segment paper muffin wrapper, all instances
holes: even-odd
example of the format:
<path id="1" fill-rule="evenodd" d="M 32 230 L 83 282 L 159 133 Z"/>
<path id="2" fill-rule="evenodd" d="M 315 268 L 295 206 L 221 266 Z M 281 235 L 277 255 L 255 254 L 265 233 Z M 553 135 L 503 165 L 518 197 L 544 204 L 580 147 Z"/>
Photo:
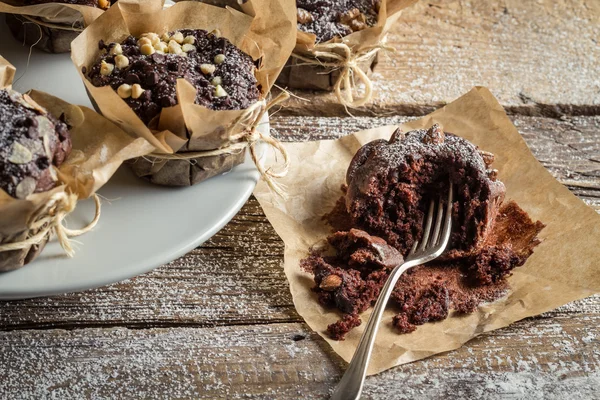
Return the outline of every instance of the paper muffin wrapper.
<path id="1" fill-rule="evenodd" d="M 243 5 L 249 0 L 191 0 L 196 1 L 215 6 L 222 7 L 230 7 L 239 11 L 243 11 Z M 174 0 L 175 2 L 188 1 L 190 0 Z"/>
<path id="2" fill-rule="evenodd" d="M 335 92 L 339 102 L 346 107 L 359 107 L 366 104 L 371 100 L 373 93 L 372 84 L 368 75 L 377 63 L 377 56 L 380 51 L 391 51 L 395 50 L 385 45 L 385 39 L 388 32 L 401 16 L 401 11 L 417 2 L 419 0 L 382 0 L 377 25 L 355 32 L 342 38 L 336 38 L 317 44 L 315 35 L 298 30 L 296 45 L 293 52 L 277 82 L 281 86 L 290 88 L 331 91 Z M 362 83 L 365 89 L 360 93 L 358 89 Z"/>
<path id="3" fill-rule="evenodd" d="M 192 158 L 191 152 L 198 153 L 185 172 L 181 162 L 155 162 L 152 168 L 133 169 L 149 180 L 168 185 L 180 185 L 183 179 L 177 175 L 182 172 L 192 177 L 194 166 L 212 170 L 215 160 L 207 160 L 201 152 L 222 150 L 223 157 L 233 157 L 227 149 L 233 146 L 246 143 L 266 109 L 268 93 L 294 47 L 296 27 L 295 22 L 294 0 L 252 0 L 244 5 L 245 13 L 195 2 L 181 2 L 167 9 L 162 10 L 162 0 L 129 0 L 119 2 L 88 27 L 72 44 L 72 58 L 91 97 L 101 113 L 133 136 L 144 138 L 156 148 L 156 158 L 178 152 L 185 153 L 187 158 Z M 209 31 L 217 30 L 234 45 L 259 62 L 255 75 L 262 90 L 260 100 L 247 109 L 217 111 L 195 104 L 196 90 L 186 79 L 178 79 L 177 88 L 178 105 L 163 109 L 153 129 L 147 127 L 111 87 L 94 87 L 82 72 L 82 67 L 88 70 L 99 58 L 98 42 L 102 39 L 106 42 L 120 42 L 130 35 L 138 36 L 146 32 L 162 33 L 180 29 L 203 29 Z M 230 165 L 232 161 L 223 161 L 223 165 Z M 162 177 L 154 179 L 153 175 L 159 173 Z M 166 167 L 173 170 L 163 171 Z"/>
<path id="4" fill-rule="evenodd" d="M 145 139 L 132 137 L 110 121 L 86 107 L 72 105 L 58 98 L 42 92 L 33 91 L 28 94 L 32 101 L 44 108 L 57 119 L 63 115 L 69 126 L 73 146 L 70 154 L 63 164 L 57 169 L 57 187 L 46 192 L 30 194 L 26 199 L 16 199 L 0 189 L 0 272 L 19 268 L 31 261 L 37 256 L 52 233 L 56 233 L 67 254 L 72 255 L 67 236 L 82 233 L 81 230 L 70 230 L 62 227 L 62 219 L 75 207 L 77 200 L 92 197 L 110 178 L 121 164 L 126 160 L 153 152 L 153 148 Z M 10 88 L 16 69 L 0 56 L 0 89 Z M 6 247 L 16 247 L 20 248 L 6 251 Z M 97 221 L 98 214 L 91 221 Z"/>
<path id="5" fill-rule="evenodd" d="M 50 3 L 26 6 L 22 6 L 22 1 L 14 0 L 1 0 L 0 5 L 0 12 L 6 13 L 6 21 L 14 37 L 25 44 L 52 53 L 62 53 L 70 51 L 70 44 L 85 27 L 101 15 L 105 11 L 99 8 L 83 5 L 56 3 Z"/>

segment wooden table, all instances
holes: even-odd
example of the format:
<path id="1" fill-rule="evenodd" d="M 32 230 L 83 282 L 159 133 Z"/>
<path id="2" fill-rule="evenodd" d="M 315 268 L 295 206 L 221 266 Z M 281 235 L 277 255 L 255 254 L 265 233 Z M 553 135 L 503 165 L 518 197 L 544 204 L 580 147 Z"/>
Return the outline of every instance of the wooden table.
<path id="1" fill-rule="evenodd" d="M 283 246 L 254 198 L 250 199 L 237 216 L 219 233 L 200 248 L 148 274 L 99 289 L 48 298 L 0 303 L 0 398 L 284 398 L 326 398 L 344 370 L 344 364 L 317 334 L 309 330 L 295 311 L 282 269 Z M 487 85 L 503 104 L 538 159 L 563 183 L 590 206 L 600 211 L 600 2 L 596 0 L 539 0 L 531 3 L 518 0 L 427 0 L 408 10 L 389 38 L 398 51 L 383 58 L 375 77 L 378 93 L 372 105 L 355 113 L 360 117 L 350 119 L 329 95 L 301 94 L 312 102 L 295 99 L 272 119 L 272 133 L 283 140 L 292 141 L 338 137 L 363 128 L 399 122 L 428 112 L 468 91 L 474 85 Z M 475 339 L 458 350 L 390 370 L 367 380 L 364 398 L 390 399 L 437 398 L 597 398 L 600 385 L 600 297 L 594 296 Z"/>

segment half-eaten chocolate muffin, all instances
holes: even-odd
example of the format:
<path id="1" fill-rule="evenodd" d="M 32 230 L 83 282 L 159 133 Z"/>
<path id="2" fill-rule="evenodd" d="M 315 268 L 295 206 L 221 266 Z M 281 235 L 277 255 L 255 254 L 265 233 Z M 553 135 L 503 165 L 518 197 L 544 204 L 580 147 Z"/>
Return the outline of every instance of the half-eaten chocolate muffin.
<path id="1" fill-rule="evenodd" d="M 56 119 L 33 101 L 30 97 L 8 89 L 2 89 L 0 93 L 0 152 L 0 188 L 11 196 L 20 199 L 24 199 L 32 193 L 42 192 L 52 189 L 56 184 L 56 173 L 54 169 L 62 164 L 69 154 L 72 146 L 67 124 Z"/>
<path id="2" fill-rule="evenodd" d="M 431 263 L 411 269 L 401 276 L 391 296 L 391 304 L 395 306 L 397 314 L 391 322 L 401 334 L 415 331 L 417 325 L 445 319 L 452 310 L 457 313 L 472 313 L 481 303 L 494 301 L 503 296 L 508 288 L 507 278 L 515 268 L 523 265 L 539 241 L 537 236 L 544 226 L 540 221 L 535 222 L 513 201 L 504 202 L 505 187 L 497 178 L 497 171 L 489 169 L 494 159 L 493 154 L 479 150 L 476 146 L 464 139 L 443 131 L 437 124 L 427 130 L 417 130 L 406 133 L 397 130 L 389 140 L 376 140 L 365 145 L 356 153 L 349 166 L 343 195 L 325 219 L 337 232 L 327 238 L 331 251 L 313 249 L 309 257 L 301 261 L 301 268 L 313 274 L 319 303 L 340 310 L 344 316 L 326 328 L 333 339 L 340 340 L 352 329 L 361 324 L 359 314 L 373 305 L 392 268 L 402 263 L 402 256 L 407 254 L 415 241 L 421 239 L 423 221 L 429 201 L 446 192 L 451 181 L 455 188 L 451 239 L 444 255 Z"/>
<path id="3" fill-rule="evenodd" d="M 424 218 L 429 201 L 438 197 L 440 193 L 447 192 L 450 181 L 455 185 L 454 194 L 452 234 L 446 258 L 464 257 L 478 253 L 492 229 L 499 208 L 504 198 L 505 187 L 497 178 L 497 171 L 489 168 L 494 158 L 492 154 L 481 151 L 465 139 L 443 131 L 438 124 L 427 130 L 417 130 L 406 133 L 397 130 L 389 140 L 376 140 L 365 145 L 355 155 L 349 166 L 346 179 L 348 187 L 345 199 L 345 205 L 353 226 L 385 239 L 388 243 L 406 255 L 415 241 L 421 237 Z"/>
<path id="4" fill-rule="evenodd" d="M 340 38 L 355 32 L 377 24 L 378 16 L 381 0 L 296 0 L 298 29 L 308 33 L 316 34 L 316 43 L 325 42 L 330 40 L 336 37 Z"/>
<path id="5" fill-rule="evenodd" d="M 258 100 L 260 95 L 260 89 L 255 76 L 255 64 L 251 57 L 243 52 L 216 31 L 210 33 L 204 30 L 185 29 L 160 35 L 153 33 L 147 33 L 138 38 L 130 36 L 120 43 L 107 44 L 100 40 L 99 47 L 105 52 L 89 71 L 83 71 L 95 87 L 111 86 L 147 126 L 163 109 L 177 104 L 176 85 L 177 79 L 184 78 L 197 89 L 196 103 L 215 110 L 232 110 L 245 109 Z"/>

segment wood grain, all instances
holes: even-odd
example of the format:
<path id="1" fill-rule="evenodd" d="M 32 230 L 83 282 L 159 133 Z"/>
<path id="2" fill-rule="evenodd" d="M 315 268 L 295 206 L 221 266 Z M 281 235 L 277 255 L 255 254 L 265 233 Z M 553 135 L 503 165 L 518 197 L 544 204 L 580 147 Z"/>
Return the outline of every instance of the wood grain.
<path id="1" fill-rule="evenodd" d="M 207 328 L 134 329 L 120 328 L 107 329 L 43 330 L 0 332 L 0 394 L 18 394 L 19 398 L 200 398 L 284 398 L 325 399 L 341 375 L 343 362 L 331 352 L 320 337 L 298 322 L 280 324 Z M 573 393 L 584 399 L 593 398 L 600 383 L 599 317 L 553 315 L 553 318 L 535 318 L 477 338 L 454 352 L 435 356 L 427 360 L 403 366 L 367 379 L 364 398 L 393 399 L 437 398 L 449 396 L 464 398 L 567 398 Z"/>
<path id="2" fill-rule="evenodd" d="M 371 105 L 351 112 L 356 115 L 374 115 L 392 112 L 404 115 L 423 115 L 459 97 L 476 85 L 487 86 L 509 112 L 537 116 L 589 115 L 600 114 L 600 29 L 600 2 L 593 0 L 543 0 L 533 1 L 511 0 L 488 1 L 480 0 L 424 0 L 404 11 L 400 20 L 389 34 L 388 43 L 398 50 L 383 55 L 373 77 L 376 94 Z M 299 115 L 344 115 L 345 111 L 331 94 L 315 94 L 308 92 L 294 92 L 310 101 L 293 99 L 284 112 Z"/>

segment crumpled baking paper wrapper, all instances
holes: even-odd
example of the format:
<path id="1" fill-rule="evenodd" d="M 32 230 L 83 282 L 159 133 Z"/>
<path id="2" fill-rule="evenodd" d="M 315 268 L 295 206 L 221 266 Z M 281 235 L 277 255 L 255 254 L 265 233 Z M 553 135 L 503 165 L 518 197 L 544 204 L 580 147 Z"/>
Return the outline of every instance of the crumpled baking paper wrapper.
<path id="1" fill-rule="evenodd" d="M 472 314 L 461 316 L 452 315 L 446 320 L 419 326 L 415 332 L 403 335 L 397 333 L 391 323 L 394 313 L 391 308 L 384 315 L 371 360 L 368 374 L 374 374 L 392 367 L 458 348 L 467 341 L 483 333 L 504 327 L 516 321 L 545 312 L 572 301 L 600 292 L 600 216 L 555 179 L 535 158 L 499 103 L 486 88 L 477 87 L 459 99 L 421 119 L 400 125 L 404 131 L 429 127 L 436 122 L 442 124 L 445 130 L 466 138 L 484 150 L 493 152 L 496 156 L 494 165 L 507 189 L 506 200 L 515 200 L 532 218 L 546 224 L 539 237 L 542 241 L 525 265 L 516 269 L 509 279 L 511 290 L 505 297 L 493 303 L 482 305 Z M 284 144 L 292 160 L 290 171 L 281 183 L 288 187 L 287 200 L 276 197 L 260 182 L 254 193 L 269 220 L 285 244 L 284 267 L 296 309 L 310 327 L 320 334 L 344 360 L 350 361 L 371 311 L 361 315 L 363 324 L 349 333 L 344 341 L 332 341 L 326 334 L 326 327 L 339 319 L 339 314 L 318 304 L 316 296 L 310 289 L 315 285 L 312 276 L 299 268 L 299 261 L 308 255 L 308 248 L 331 233 L 321 217 L 332 209 L 340 194 L 340 185 L 345 182 L 346 170 L 353 155 L 364 143 L 381 138 L 388 139 L 397 126 L 385 126 L 355 133 L 339 140 Z"/>

